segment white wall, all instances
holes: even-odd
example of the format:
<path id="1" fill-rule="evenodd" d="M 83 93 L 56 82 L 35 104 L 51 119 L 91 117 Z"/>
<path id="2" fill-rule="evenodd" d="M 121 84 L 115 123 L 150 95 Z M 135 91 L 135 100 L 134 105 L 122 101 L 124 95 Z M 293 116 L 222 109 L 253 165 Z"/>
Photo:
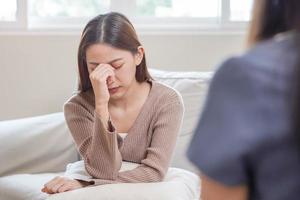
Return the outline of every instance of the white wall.
<path id="1" fill-rule="evenodd" d="M 76 60 L 77 47 L 79 42 L 79 33 L 56 33 L 20 33 L 14 34 L 6 33 L 0 33 L 0 120 L 11 119 L 44 114 L 62 111 L 62 105 L 70 96 L 73 90 L 77 75 Z M 244 47 L 244 34 L 210 34 L 191 35 L 143 35 L 139 37 L 146 49 L 147 59 L 149 67 L 167 70 L 188 71 L 206 71 L 213 70 L 217 63 L 227 57 L 242 51 Z"/>

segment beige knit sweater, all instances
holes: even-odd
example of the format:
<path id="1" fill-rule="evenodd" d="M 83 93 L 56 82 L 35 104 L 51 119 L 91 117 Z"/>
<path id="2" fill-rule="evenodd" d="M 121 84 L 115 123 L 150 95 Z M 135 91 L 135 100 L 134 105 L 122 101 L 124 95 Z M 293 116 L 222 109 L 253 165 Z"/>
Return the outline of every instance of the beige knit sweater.
<path id="1" fill-rule="evenodd" d="M 92 91 L 77 94 L 71 97 L 64 105 L 64 112 L 67 124 L 76 143 L 78 150 L 84 161 L 86 171 L 94 178 L 89 181 L 96 185 L 115 183 L 122 183 L 155 182 L 162 181 L 168 169 L 179 131 L 181 127 L 184 109 L 182 99 L 179 93 L 167 86 L 155 81 L 151 81 L 152 86 L 146 101 L 132 127 L 129 129 L 127 137 L 123 139 L 114 131 L 109 131 L 105 129 L 95 110 L 94 96 Z M 132 162 L 141 164 L 137 168 L 127 171 L 119 172 L 122 161 Z"/>

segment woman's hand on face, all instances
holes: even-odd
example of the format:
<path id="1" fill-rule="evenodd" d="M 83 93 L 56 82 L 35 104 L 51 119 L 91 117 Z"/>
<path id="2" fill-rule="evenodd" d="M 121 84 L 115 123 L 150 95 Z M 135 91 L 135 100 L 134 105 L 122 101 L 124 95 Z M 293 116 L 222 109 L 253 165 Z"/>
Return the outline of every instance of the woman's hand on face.
<path id="1" fill-rule="evenodd" d="M 95 97 L 95 101 L 96 105 L 102 106 L 103 105 L 107 105 L 110 97 L 108 86 L 109 85 L 115 81 L 115 76 L 114 69 L 111 65 L 107 64 L 100 64 L 90 73 L 89 77 L 91 81 L 92 86 L 94 91 Z"/>
<path id="2" fill-rule="evenodd" d="M 44 185 L 44 188 L 41 189 L 41 191 L 49 194 L 59 193 L 73 190 L 85 187 L 86 186 L 90 184 L 87 182 L 83 182 L 65 177 L 59 176 L 57 176 Z"/>

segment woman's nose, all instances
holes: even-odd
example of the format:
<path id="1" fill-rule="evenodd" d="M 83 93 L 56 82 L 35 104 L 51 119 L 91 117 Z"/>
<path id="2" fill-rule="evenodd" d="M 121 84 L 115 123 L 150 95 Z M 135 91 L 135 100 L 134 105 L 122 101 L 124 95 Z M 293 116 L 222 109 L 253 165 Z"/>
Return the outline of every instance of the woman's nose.
<path id="1" fill-rule="evenodd" d="M 107 82 L 108 85 L 112 85 L 114 82 L 113 78 L 112 77 L 108 77 Z"/>

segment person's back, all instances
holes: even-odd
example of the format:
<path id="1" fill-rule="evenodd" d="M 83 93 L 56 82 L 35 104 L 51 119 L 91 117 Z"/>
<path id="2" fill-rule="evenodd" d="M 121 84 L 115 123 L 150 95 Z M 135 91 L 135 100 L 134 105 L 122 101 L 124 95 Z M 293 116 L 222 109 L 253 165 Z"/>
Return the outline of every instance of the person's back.
<path id="1" fill-rule="evenodd" d="M 188 153 L 191 161 L 199 168 L 202 181 L 201 188 L 201 200 L 236 200 L 257 199 L 272 200 L 299 199 L 300 192 L 300 103 L 300 61 L 300 0 L 254 0 L 253 14 L 248 35 L 248 45 L 253 47 L 243 55 L 229 59 L 218 69 L 211 83 L 204 108 Z"/>
<path id="2" fill-rule="evenodd" d="M 251 116 L 256 119 L 257 124 L 248 125 L 253 126 L 252 145 L 247 158 L 248 162 L 248 166 L 252 184 L 252 199 L 265 199 L 280 200 L 285 199 L 294 200 L 299 199 L 300 195 L 300 149 L 298 146 L 297 139 L 293 129 L 293 120 L 295 89 L 296 68 L 300 68 L 300 50 L 299 46 L 300 33 L 290 32 L 277 35 L 274 39 L 264 42 L 245 55 L 240 59 L 249 62 L 249 67 L 253 66 L 249 71 L 254 79 L 254 87 L 257 87 L 258 93 L 254 100 L 257 104 L 258 111 L 257 116 Z"/>
<path id="3" fill-rule="evenodd" d="M 285 199 L 294 200 L 299 199 L 300 195 L 300 150 L 296 135 L 294 131 L 293 122 L 295 90 L 294 85 L 297 77 L 295 74 L 300 66 L 300 50 L 299 46 L 300 33 L 290 32 L 279 35 L 270 41 L 263 42 L 240 59 L 249 62 L 249 74 L 252 73 L 253 83 L 258 93 L 254 98 L 257 105 L 257 116 L 254 112 L 252 117 L 255 118 L 256 124 L 249 124 L 249 126 L 254 126 L 252 134 L 250 136 L 252 144 L 249 145 L 250 149 L 247 155 L 247 163 L 249 171 L 250 182 L 252 183 L 250 191 L 254 193 L 249 195 L 254 199 L 260 199 L 281 200 Z"/>
<path id="4" fill-rule="evenodd" d="M 242 56 L 227 60 L 216 73 L 212 83 L 205 108 L 196 131 L 196 135 L 189 151 L 189 155 L 192 161 L 199 167 L 202 172 L 210 177 L 227 185 L 248 184 L 250 193 L 250 199 L 280 200 L 285 199 L 293 200 L 300 199 L 300 153 L 297 148 L 296 138 L 291 129 L 292 105 L 292 86 L 295 68 L 298 61 L 298 48 L 295 42 L 295 34 L 289 33 L 273 39 L 263 42 Z"/>

